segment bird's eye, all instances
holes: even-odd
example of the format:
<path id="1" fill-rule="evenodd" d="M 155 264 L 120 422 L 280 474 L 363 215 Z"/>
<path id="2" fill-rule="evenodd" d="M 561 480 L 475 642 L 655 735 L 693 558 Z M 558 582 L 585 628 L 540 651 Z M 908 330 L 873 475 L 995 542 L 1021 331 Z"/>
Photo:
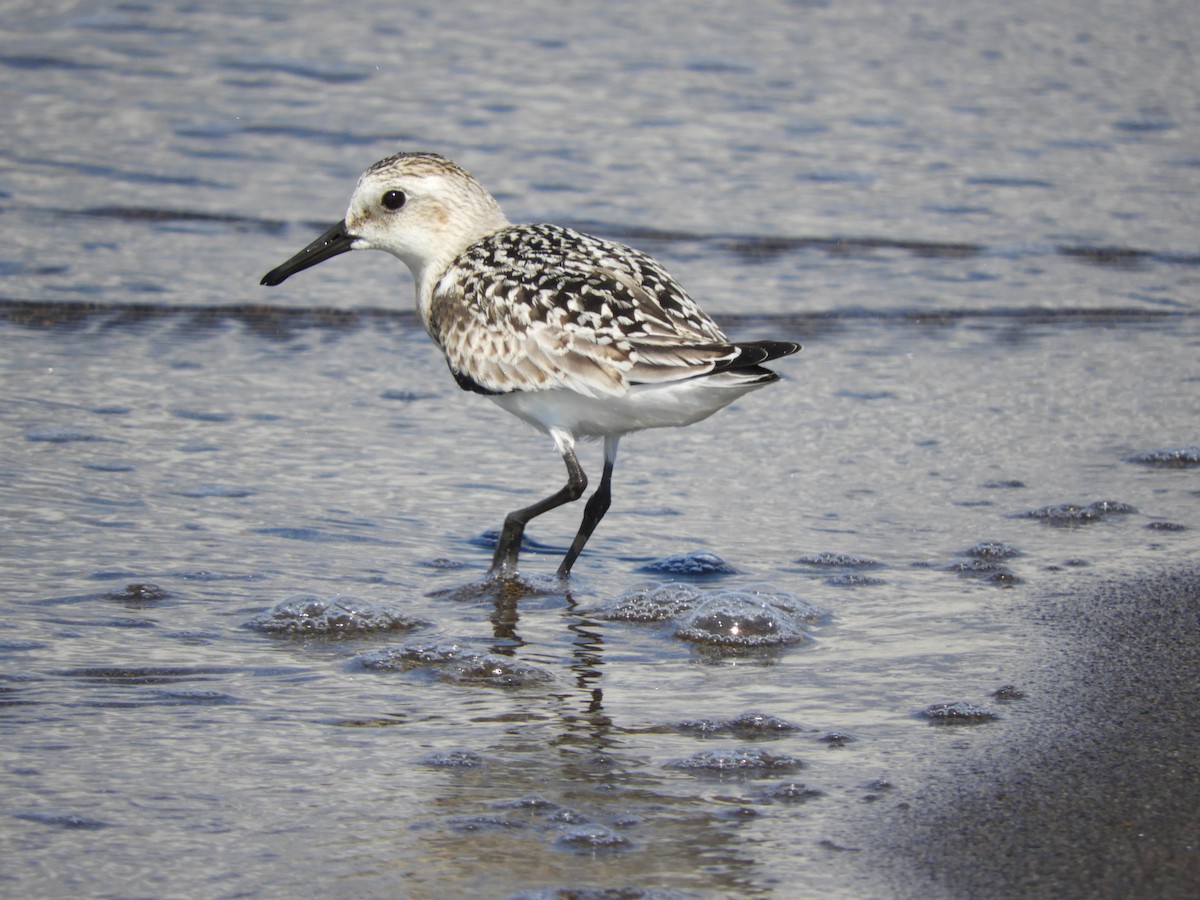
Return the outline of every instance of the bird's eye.
<path id="1" fill-rule="evenodd" d="M 387 209 L 393 211 L 399 210 L 405 205 L 407 198 L 404 192 L 397 190 L 389 190 L 383 194 L 381 201 L 382 205 Z"/>

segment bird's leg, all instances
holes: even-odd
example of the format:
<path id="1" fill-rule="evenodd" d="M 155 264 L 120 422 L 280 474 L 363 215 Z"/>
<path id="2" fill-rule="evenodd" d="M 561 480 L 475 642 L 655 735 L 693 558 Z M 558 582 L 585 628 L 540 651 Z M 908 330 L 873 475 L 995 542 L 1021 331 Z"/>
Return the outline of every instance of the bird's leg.
<path id="1" fill-rule="evenodd" d="M 581 497 L 587 486 L 587 479 L 573 451 L 574 440 L 569 434 L 553 431 L 552 435 L 561 453 L 568 472 L 568 481 L 564 487 L 551 496 L 529 506 L 512 512 L 506 517 L 493 558 L 491 574 L 510 575 L 515 573 L 524 529 L 529 521 L 542 514 Z"/>
<path id="2" fill-rule="evenodd" d="M 591 535 L 609 508 L 611 499 L 611 479 L 616 457 L 619 436 L 610 436 L 605 439 L 603 474 L 600 485 L 587 502 L 580 527 L 567 553 L 557 571 L 559 577 L 567 576 Z"/>

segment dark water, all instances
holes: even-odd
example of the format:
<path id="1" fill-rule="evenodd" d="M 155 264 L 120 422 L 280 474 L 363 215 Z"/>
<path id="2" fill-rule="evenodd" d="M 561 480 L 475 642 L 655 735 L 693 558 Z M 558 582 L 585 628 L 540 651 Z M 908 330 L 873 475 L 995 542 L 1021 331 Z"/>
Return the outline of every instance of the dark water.
<path id="1" fill-rule="evenodd" d="M 530 6 L 366 4 L 335 14 L 316 4 L 77 5 L 63 12 L 21 3 L 4 13 L 0 287 L 0 604 L 0 881 L 9 893 L 45 896 L 480 896 L 580 885 L 715 895 L 872 895 L 873 868 L 862 825 L 918 799 L 943 760 L 1002 737 L 1022 707 L 990 694 L 1021 679 L 1041 643 L 1060 638 L 1027 617 L 1028 600 L 1197 559 L 1200 403 L 1196 14 L 1188 4 L 908 5 L 761 3 L 699 13 L 676 4 L 549 12 Z M 482 576 L 491 553 L 480 535 L 563 479 L 550 443 L 454 385 L 413 316 L 404 267 L 380 254 L 354 254 L 267 292 L 256 279 L 340 215 L 359 169 L 399 147 L 440 150 L 459 159 L 501 198 L 512 217 L 576 223 L 658 254 L 733 335 L 801 340 L 806 350 L 779 366 L 788 379 L 689 430 L 635 435 L 623 443 L 613 507 L 566 588 L 543 581 L 575 528 L 576 509 L 537 520 L 523 597 L 458 590 Z M 680 622 L 635 623 L 612 617 L 613 602 L 636 585 L 674 579 L 641 570 L 650 561 L 693 550 L 719 554 L 736 572 L 692 582 L 695 591 L 777 591 L 824 611 L 791 645 L 718 650 L 683 639 Z M 245 624 L 295 594 L 372 603 L 413 621 L 411 629 L 331 638 L 264 633 Z M 1001 718 L 985 725 L 938 728 L 917 714 L 953 700 L 981 705 Z"/>

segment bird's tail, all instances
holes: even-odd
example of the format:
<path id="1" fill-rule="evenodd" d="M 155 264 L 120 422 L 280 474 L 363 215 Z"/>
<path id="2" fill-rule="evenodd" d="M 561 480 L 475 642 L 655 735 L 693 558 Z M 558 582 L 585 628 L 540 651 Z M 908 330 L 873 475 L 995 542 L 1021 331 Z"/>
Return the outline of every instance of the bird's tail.
<path id="1" fill-rule="evenodd" d="M 717 363 L 713 368 L 712 373 L 730 370 L 747 370 L 760 368 L 763 363 L 795 353 L 802 349 L 800 344 L 787 341 L 755 341 L 731 344 L 738 352 Z M 764 373 L 776 374 L 769 370 L 761 369 Z"/>

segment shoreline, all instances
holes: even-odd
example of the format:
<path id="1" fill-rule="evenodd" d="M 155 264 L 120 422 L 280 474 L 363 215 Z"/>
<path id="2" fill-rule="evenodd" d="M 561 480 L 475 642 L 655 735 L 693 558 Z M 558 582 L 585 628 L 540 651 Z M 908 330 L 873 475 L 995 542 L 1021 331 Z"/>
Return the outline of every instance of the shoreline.
<path id="1" fill-rule="evenodd" d="M 1155 575 L 1108 583 L 1093 591 L 1044 596 L 1030 609 L 1035 644 L 1046 654 L 1019 686 L 1027 696 L 1008 708 L 1012 726 L 1001 740 L 991 740 L 946 764 L 945 778 L 929 779 L 916 799 L 886 815 L 876 863 L 890 896 L 997 898 L 1029 897 L 1086 898 L 1191 898 L 1200 895 L 1200 566 L 1193 564 Z"/>

